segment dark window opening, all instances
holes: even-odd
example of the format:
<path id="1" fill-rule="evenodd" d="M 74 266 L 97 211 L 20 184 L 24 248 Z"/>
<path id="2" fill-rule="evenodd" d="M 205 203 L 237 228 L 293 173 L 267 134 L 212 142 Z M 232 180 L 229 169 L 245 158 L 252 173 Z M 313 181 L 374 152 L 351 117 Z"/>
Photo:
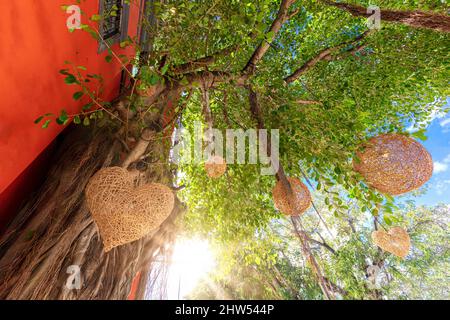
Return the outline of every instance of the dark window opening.
<path id="1" fill-rule="evenodd" d="M 122 6 L 121 0 L 103 0 L 103 10 L 102 14 L 105 15 L 104 18 L 101 29 L 102 38 L 106 40 L 117 34 L 120 34 L 121 28 L 120 29 L 121 24 L 121 20 Z M 112 16 L 111 13 L 115 10 L 116 15 Z"/>
<path id="2" fill-rule="evenodd" d="M 100 44 L 99 49 L 100 52 L 107 48 L 106 41 L 109 46 L 124 40 L 127 38 L 128 30 L 129 6 L 123 3 L 123 0 L 100 0 L 100 8 L 99 12 L 103 19 L 100 24 L 100 33 L 103 40 L 100 40 Z M 111 14 L 112 12 L 116 12 L 112 15 Z"/>

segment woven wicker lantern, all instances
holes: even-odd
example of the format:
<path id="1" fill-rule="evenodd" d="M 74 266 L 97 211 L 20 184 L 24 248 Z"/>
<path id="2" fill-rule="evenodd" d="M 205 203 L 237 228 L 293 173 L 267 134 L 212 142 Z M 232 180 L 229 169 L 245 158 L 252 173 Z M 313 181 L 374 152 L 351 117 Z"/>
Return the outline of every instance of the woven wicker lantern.
<path id="1" fill-rule="evenodd" d="M 373 243 L 385 251 L 389 252 L 403 259 L 407 256 L 410 248 L 410 238 L 407 232 L 403 228 L 399 227 L 393 227 L 387 232 L 383 230 L 374 231 L 371 236 Z"/>
<path id="2" fill-rule="evenodd" d="M 272 191 L 274 201 L 276 208 L 286 215 L 301 215 L 310 207 L 312 202 L 310 193 L 306 185 L 302 183 L 299 179 L 289 177 L 288 180 L 290 184 L 292 191 L 289 198 L 289 193 L 285 190 L 284 186 L 281 181 L 278 181 Z"/>
<path id="3" fill-rule="evenodd" d="M 87 203 L 94 220 L 96 223 L 103 240 L 105 253 L 113 248 L 127 243 L 135 241 L 147 235 L 153 230 L 159 227 L 172 211 L 174 206 L 174 195 L 171 189 L 165 185 L 154 183 L 148 184 L 135 188 L 133 176 L 125 169 L 118 167 L 110 167 L 99 170 L 90 180 L 85 191 Z"/>
<path id="4" fill-rule="evenodd" d="M 393 195 L 399 195 L 419 188 L 430 179 L 433 171 L 433 164 L 431 156 L 425 148 L 418 142 L 411 138 L 398 134 L 382 134 L 367 141 L 364 146 L 364 150 L 356 153 L 358 161 L 354 159 L 353 164 L 354 170 L 362 174 L 368 185 L 383 193 Z"/>
<path id="5" fill-rule="evenodd" d="M 222 176 L 226 171 L 227 165 L 225 161 L 222 157 L 218 156 L 211 156 L 205 163 L 205 169 L 208 176 L 212 178 L 218 178 Z"/>

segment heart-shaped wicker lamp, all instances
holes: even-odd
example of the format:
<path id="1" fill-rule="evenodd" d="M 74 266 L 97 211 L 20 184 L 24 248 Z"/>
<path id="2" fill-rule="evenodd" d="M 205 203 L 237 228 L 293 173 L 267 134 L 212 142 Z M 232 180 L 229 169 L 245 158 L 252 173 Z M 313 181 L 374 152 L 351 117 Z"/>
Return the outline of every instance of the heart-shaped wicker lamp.
<path id="1" fill-rule="evenodd" d="M 433 164 L 431 156 L 425 148 L 418 142 L 411 138 L 398 134 L 382 134 L 367 141 L 363 146 L 363 150 L 355 154 L 359 160 L 355 159 L 353 161 L 354 170 L 360 173 L 365 179 L 368 185 L 383 193 L 393 195 L 399 195 L 419 188 L 430 179 L 433 171 Z"/>
<path id="2" fill-rule="evenodd" d="M 375 244 L 382 249 L 395 255 L 403 259 L 407 256 L 410 248 L 410 238 L 407 232 L 403 228 L 399 227 L 393 227 L 387 232 L 383 230 L 374 231 L 371 236 L 374 243 Z"/>
<path id="3" fill-rule="evenodd" d="M 87 204 L 101 234 L 106 252 L 117 246 L 125 244 L 139 239 L 147 235 L 153 230 L 160 226 L 173 210 L 174 204 L 174 195 L 171 189 L 164 185 L 156 183 L 147 184 L 136 188 L 134 186 L 134 180 L 132 176 L 127 170 L 120 167 L 110 167 L 99 170 L 90 180 L 85 191 Z"/>

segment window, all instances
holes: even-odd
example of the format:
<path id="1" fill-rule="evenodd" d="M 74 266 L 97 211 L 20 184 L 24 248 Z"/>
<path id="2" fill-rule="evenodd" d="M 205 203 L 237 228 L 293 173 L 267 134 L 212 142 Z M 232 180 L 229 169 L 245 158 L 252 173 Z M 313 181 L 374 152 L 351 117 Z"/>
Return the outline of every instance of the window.
<path id="1" fill-rule="evenodd" d="M 110 46 L 116 43 L 123 41 L 127 38 L 128 30 L 129 6 L 122 1 L 124 0 L 99 0 L 100 4 L 99 12 L 103 19 L 100 25 L 100 33 L 104 41 L 100 41 L 99 52 L 104 51 L 108 46 L 103 42 L 106 41 Z M 114 11 L 117 13 L 114 15 L 109 14 Z"/>

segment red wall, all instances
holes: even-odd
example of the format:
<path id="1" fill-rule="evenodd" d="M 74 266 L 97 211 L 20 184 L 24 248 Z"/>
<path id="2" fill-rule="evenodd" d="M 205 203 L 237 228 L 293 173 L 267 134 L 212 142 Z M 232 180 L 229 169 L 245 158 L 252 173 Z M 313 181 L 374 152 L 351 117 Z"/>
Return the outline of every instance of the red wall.
<path id="1" fill-rule="evenodd" d="M 139 285 L 141 278 L 141 272 L 138 272 L 133 279 L 129 294 L 127 298 L 127 300 L 136 300 L 136 296 Z"/>
<path id="2" fill-rule="evenodd" d="M 33 120 L 48 112 L 58 114 L 63 107 L 69 114 L 78 113 L 83 102 L 76 102 L 71 98 L 74 92 L 79 91 L 76 86 L 69 86 L 64 83 L 64 77 L 58 71 L 68 66 L 63 63 L 67 60 L 86 67 L 89 73 L 102 74 L 105 80 L 104 100 L 110 100 L 118 94 L 121 71 L 120 65 L 113 59 L 113 63 L 106 63 L 104 57 L 107 53 L 97 54 L 99 44 L 88 34 L 80 30 L 70 33 L 65 25 L 69 15 L 60 8 L 71 3 L 65 0 L 31 0 L 7 1 L 1 0 L 0 5 L 1 18 L 0 23 L 0 96 L 2 100 L 0 104 L 0 224 L 6 220 L 6 216 L 11 216 L 11 202 L 18 203 L 17 196 L 27 197 L 23 193 L 33 182 L 33 178 L 42 166 L 38 165 L 31 166 L 29 170 L 25 171 L 64 128 L 53 122 L 48 129 L 41 129 L 41 125 L 35 125 Z M 87 0 L 79 5 L 86 15 L 82 17 L 82 24 L 93 24 L 86 18 L 98 12 L 98 0 Z M 136 36 L 139 9 L 135 4 L 130 9 L 129 36 Z M 115 46 L 114 50 L 122 54 L 132 54 L 131 49 L 123 50 Z"/>

